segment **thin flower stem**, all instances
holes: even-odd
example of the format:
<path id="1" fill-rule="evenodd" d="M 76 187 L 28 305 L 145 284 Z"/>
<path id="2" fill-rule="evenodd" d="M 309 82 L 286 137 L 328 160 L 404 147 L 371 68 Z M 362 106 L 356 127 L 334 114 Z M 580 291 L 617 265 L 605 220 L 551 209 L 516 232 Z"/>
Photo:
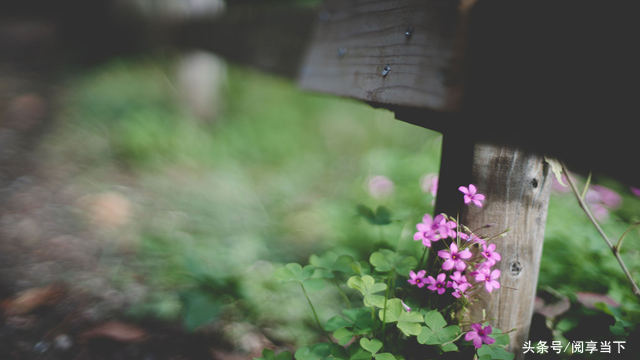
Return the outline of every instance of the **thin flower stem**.
<path id="1" fill-rule="evenodd" d="M 422 268 L 424 260 L 425 260 L 427 251 L 428 251 L 428 247 L 425 246 L 419 263 L 419 267 Z"/>
<path id="2" fill-rule="evenodd" d="M 629 232 L 635 228 L 639 225 L 640 225 L 640 222 L 636 221 L 638 222 L 633 223 L 622 235 L 619 239 L 617 244 L 616 247 L 618 250 L 619 251 L 620 251 L 623 240 Z"/>
<path id="3" fill-rule="evenodd" d="M 334 342 L 330 335 L 329 335 L 325 329 L 321 324 L 319 318 L 315 309 L 309 297 L 303 284 L 301 282 L 300 284 L 303 292 L 312 310 L 316 322 L 318 326 L 323 332 L 324 334 L 329 340 L 332 344 Z"/>
<path id="4" fill-rule="evenodd" d="M 391 278 L 393 274 L 393 269 L 392 271 L 388 278 L 387 279 L 387 287 L 385 291 L 385 296 L 383 312 L 382 319 L 382 346 L 381 350 L 384 350 L 385 342 L 386 320 L 386 316 L 387 304 L 389 296 L 389 291 L 391 282 Z"/>
<path id="5" fill-rule="evenodd" d="M 631 285 L 633 293 L 640 298 L 640 289 L 633 278 L 620 255 L 618 247 L 613 245 L 593 215 L 588 206 L 580 195 L 576 187 L 570 177 L 566 166 L 562 163 L 562 171 L 565 175 L 568 182 L 581 207 L 587 216 L 607 245 L 609 247 L 619 263 L 625 275 L 628 279 Z"/>
<path id="6" fill-rule="evenodd" d="M 342 297 L 344 301 L 349 309 L 351 308 L 351 303 L 348 297 L 338 283 L 335 277 L 333 279 L 334 286 L 335 285 Z"/>

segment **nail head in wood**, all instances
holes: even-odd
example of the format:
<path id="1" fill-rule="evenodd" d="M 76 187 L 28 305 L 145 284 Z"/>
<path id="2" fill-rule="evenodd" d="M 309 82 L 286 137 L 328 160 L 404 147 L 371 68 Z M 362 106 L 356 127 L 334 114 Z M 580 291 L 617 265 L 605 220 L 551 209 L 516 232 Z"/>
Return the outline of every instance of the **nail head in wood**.
<path id="1" fill-rule="evenodd" d="M 390 65 L 388 65 L 388 64 L 384 66 L 382 72 L 382 76 L 385 77 L 388 75 L 391 70 Z"/>
<path id="2" fill-rule="evenodd" d="M 410 26 L 406 28 L 405 33 L 405 38 L 408 40 L 412 37 L 414 29 L 412 29 L 414 28 Z"/>

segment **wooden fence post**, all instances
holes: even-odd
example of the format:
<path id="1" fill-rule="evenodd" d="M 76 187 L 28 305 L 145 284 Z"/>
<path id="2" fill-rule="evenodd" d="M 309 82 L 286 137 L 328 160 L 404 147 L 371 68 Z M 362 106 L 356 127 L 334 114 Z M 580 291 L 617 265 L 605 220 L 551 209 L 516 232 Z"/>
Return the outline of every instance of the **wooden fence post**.
<path id="1" fill-rule="evenodd" d="M 547 165 L 541 155 L 506 146 L 475 142 L 445 135 L 436 208 L 436 213 L 444 212 L 454 216 L 460 208 L 460 221 L 472 230 L 487 224 L 496 224 L 485 231 L 487 235 L 493 235 L 509 228 L 509 233 L 494 241 L 503 259 L 499 262 L 501 288 L 491 294 L 485 291 L 478 302 L 471 307 L 471 316 L 475 319 L 482 319 L 482 310 L 486 309 L 488 318 L 496 317 L 491 323 L 505 332 L 515 328 L 510 335 L 511 341 L 508 350 L 516 354 L 516 359 L 523 359 L 522 345 L 528 338 L 536 291 L 551 183 Z M 462 206 L 462 196 L 457 187 L 474 183 L 486 197 L 484 207 Z"/>

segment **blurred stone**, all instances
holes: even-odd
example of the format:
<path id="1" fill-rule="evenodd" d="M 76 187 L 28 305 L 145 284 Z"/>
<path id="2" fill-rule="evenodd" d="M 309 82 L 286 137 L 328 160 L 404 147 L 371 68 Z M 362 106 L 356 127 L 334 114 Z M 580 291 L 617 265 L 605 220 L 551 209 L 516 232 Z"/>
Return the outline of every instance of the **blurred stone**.
<path id="1" fill-rule="evenodd" d="M 87 212 L 88 217 L 93 224 L 101 227 L 112 228 L 118 228 L 127 224 L 132 216 L 132 205 L 128 198 L 121 194 L 116 192 L 106 192 L 104 193 L 84 196 L 78 200 L 78 206 Z"/>
<path id="2" fill-rule="evenodd" d="M 177 88 L 180 94 L 180 98 L 194 116 L 202 121 L 211 121 L 215 119 L 220 112 L 222 103 L 221 98 L 222 87 L 226 84 L 226 64 L 224 60 L 219 57 L 207 52 L 201 51 L 193 51 L 182 56 L 177 66 Z"/>

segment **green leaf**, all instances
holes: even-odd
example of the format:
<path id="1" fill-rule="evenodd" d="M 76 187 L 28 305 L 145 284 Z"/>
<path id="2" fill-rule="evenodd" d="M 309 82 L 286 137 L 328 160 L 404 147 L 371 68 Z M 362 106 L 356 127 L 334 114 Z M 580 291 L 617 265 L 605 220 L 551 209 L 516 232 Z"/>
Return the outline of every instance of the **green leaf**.
<path id="1" fill-rule="evenodd" d="M 625 330 L 625 327 L 623 321 L 617 320 L 614 325 L 610 326 L 609 327 L 610 331 L 615 335 L 618 336 L 622 336 L 626 337 L 630 334 Z"/>
<path id="2" fill-rule="evenodd" d="M 311 265 L 308 265 L 303 268 L 300 264 L 296 263 L 289 263 L 275 271 L 274 275 L 277 281 L 282 282 L 287 282 L 296 281 L 301 282 L 310 278 L 313 274 L 315 270 L 315 267 Z"/>
<path id="3" fill-rule="evenodd" d="M 357 210 L 358 214 L 364 218 L 368 222 L 372 224 L 375 224 L 375 217 L 374 213 L 372 209 L 364 205 L 360 204 L 357 205 Z"/>
<path id="4" fill-rule="evenodd" d="M 354 289 L 358 290 L 362 293 L 364 297 L 363 301 L 365 306 L 370 307 L 376 306 L 377 307 L 384 307 L 384 296 L 378 295 L 373 294 L 386 290 L 387 286 L 383 283 L 376 283 L 374 278 L 368 275 L 360 277 L 356 276 L 352 276 L 347 282 L 347 286 Z"/>
<path id="5" fill-rule="evenodd" d="M 369 262 L 374 266 L 377 271 L 382 272 L 387 272 L 392 270 L 393 266 L 389 260 L 385 257 L 385 255 L 380 252 L 375 252 L 369 257 Z"/>
<path id="6" fill-rule="evenodd" d="M 352 270 L 352 272 L 356 274 L 357 275 L 361 276 L 370 274 L 371 270 L 368 262 L 363 261 L 359 262 L 353 261 L 350 266 Z"/>
<path id="7" fill-rule="evenodd" d="M 321 360 L 327 358 L 331 353 L 333 347 L 331 343 L 318 343 L 312 345 L 303 347 L 298 349 L 295 353 L 295 360 Z"/>
<path id="8" fill-rule="evenodd" d="M 397 326 L 406 336 L 417 335 L 421 333 L 423 327 L 419 324 L 423 322 L 423 316 L 417 312 L 407 312 L 403 309 L 401 299 L 389 299 L 387 302 L 387 309 L 386 313 L 381 310 L 379 313 L 379 318 L 387 323 L 392 322 L 397 322 Z M 385 319 L 382 319 L 384 315 Z"/>
<path id="9" fill-rule="evenodd" d="M 351 326 L 353 323 L 347 320 L 341 316 L 340 315 L 336 315 L 327 320 L 327 321 L 324 326 L 325 330 L 331 332 L 336 330 L 342 327 L 349 326 Z"/>
<path id="10" fill-rule="evenodd" d="M 487 354 L 481 356 L 477 359 L 480 360 L 492 360 L 491 355 Z"/>
<path id="11" fill-rule="evenodd" d="M 352 268 L 352 263 L 355 261 L 353 257 L 345 254 L 339 255 L 333 252 L 327 252 L 321 256 L 311 255 L 309 260 L 310 264 L 316 267 L 316 272 L 313 276 L 328 278 L 334 278 L 336 272 L 340 272 L 354 274 L 355 272 Z"/>
<path id="12" fill-rule="evenodd" d="M 391 223 L 392 222 L 391 217 L 391 210 L 384 206 L 379 206 L 376 210 L 375 217 L 376 225 L 386 225 Z"/>
<path id="13" fill-rule="evenodd" d="M 442 315 L 437 310 L 433 310 L 426 313 L 424 320 L 426 325 L 418 335 L 417 339 L 420 344 L 439 345 L 452 341 L 461 334 L 460 328 L 456 325 L 447 326 L 447 323 Z"/>
<path id="14" fill-rule="evenodd" d="M 479 349 L 477 351 L 478 356 L 480 357 L 488 355 L 493 360 L 511 360 L 515 358 L 515 354 L 507 352 L 503 346 L 500 346 L 483 344 L 483 346 Z"/>
<path id="15" fill-rule="evenodd" d="M 411 256 L 406 256 L 387 249 L 381 249 L 381 250 L 372 254 L 369 260 L 378 272 L 386 272 L 394 270 L 399 274 L 403 276 L 408 276 L 410 270 L 414 269 L 417 265 L 417 260 Z"/>
<path id="16" fill-rule="evenodd" d="M 258 358 L 252 358 L 255 360 L 290 360 L 292 359 L 292 355 L 289 351 L 284 351 L 276 355 L 274 351 L 270 349 L 266 348 L 262 350 L 262 357 Z"/>
<path id="17" fill-rule="evenodd" d="M 319 278 L 311 278 L 313 279 L 309 279 L 302 281 L 302 283 L 306 290 L 310 292 L 317 291 L 323 289 L 325 285 L 325 281 L 323 279 Z"/>
<path id="18" fill-rule="evenodd" d="M 348 309 L 344 309 L 342 312 L 348 321 L 350 321 L 353 323 L 353 327 L 355 327 L 361 330 L 367 331 L 371 330 L 373 324 L 373 320 L 371 316 L 370 308 L 366 307 L 359 307 L 361 308 Z"/>
<path id="19" fill-rule="evenodd" d="M 370 340 L 366 338 L 361 338 L 360 340 L 360 344 L 363 349 L 371 353 L 371 354 L 375 354 L 382 348 L 383 344 L 380 340 L 374 339 Z"/>
<path id="20" fill-rule="evenodd" d="M 361 204 L 357 205 L 357 213 L 364 218 L 367 222 L 373 225 L 386 225 L 392 223 L 391 216 L 391 211 L 387 207 L 383 206 L 378 207 L 375 212 L 370 208 L 364 205 Z"/>
<path id="21" fill-rule="evenodd" d="M 371 360 L 372 356 L 372 354 L 371 353 L 366 351 L 360 346 L 359 342 L 354 342 L 348 347 L 349 357 L 350 360 Z"/>
<path id="22" fill-rule="evenodd" d="M 432 310 L 425 314 L 424 318 L 425 324 L 429 327 L 433 329 L 439 329 L 444 327 L 448 324 L 442 315 L 441 313 L 436 310 Z"/>
<path id="23" fill-rule="evenodd" d="M 492 337 L 496 340 L 492 345 L 497 346 L 505 346 L 509 344 L 510 342 L 510 338 L 508 334 L 503 334 L 501 330 L 497 328 L 493 328 L 493 332 L 489 335 Z"/>
<path id="24" fill-rule="evenodd" d="M 457 351 L 458 349 L 458 347 L 453 343 L 448 343 L 445 345 L 439 345 L 442 351 L 444 352 Z"/>
<path id="25" fill-rule="evenodd" d="M 204 324 L 215 319 L 224 306 L 223 302 L 218 297 L 212 296 L 208 293 L 196 290 L 191 290 L 178 293 L 184 309 L 183 320 L 186 327 L 189 331 L 192 331 Z"/>
<path id="26" fill-rule="evenodd" d="M 347 351 L 344 346 L 339 345 L 334 343 L 331 351 L 331 355 L 332 355 L 334 359 L 343 360 L 349 360 L 349 356 Z"/>
<path id="27" fill-rule="evenodd" d="M 350 329 L 346 327 L 342 327 L 333 332 L 333 336 L 337 339 L 339 344 L 341 345 L 345 345 L 355 336 L 354 332 Z"/>
<path id="28" fill-rule="evenodd" d="M 396 360 L 395 356 L 390 353 L 381 353 L 375 355 L 375 360 Z"/>

